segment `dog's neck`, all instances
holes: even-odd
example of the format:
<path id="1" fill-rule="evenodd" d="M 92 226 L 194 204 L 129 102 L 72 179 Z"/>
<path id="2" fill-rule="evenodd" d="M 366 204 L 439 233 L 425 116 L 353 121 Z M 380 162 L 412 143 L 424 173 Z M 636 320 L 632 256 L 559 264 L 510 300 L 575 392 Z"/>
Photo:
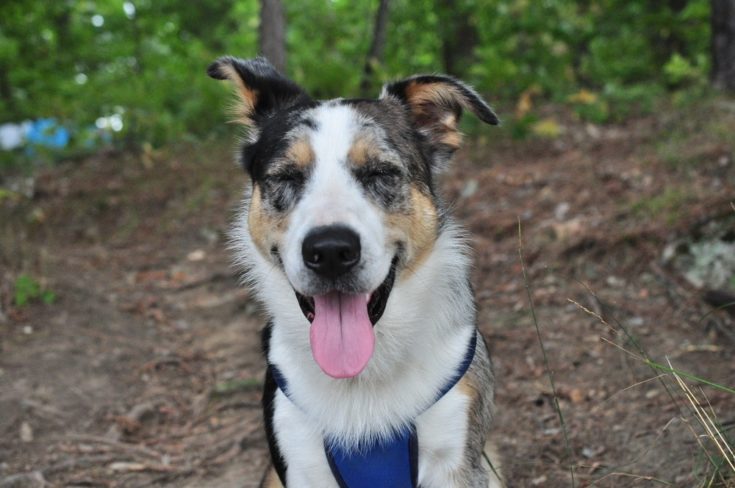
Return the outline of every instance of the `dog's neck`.
<path id="1" fill-rule="evenodd" d="M 375 353 L 368 366 L 357 378 L 338 381 L 325 375 L 313 360 L 309 344 L 308 324 L 294 304 L 279 306 L 270 293 L 265 302 L 274 321 L 269 350 L 269 362 L 277 366 L 288 382 L 291 397 L 332 441 L 353 445 L 370 438 L 388 438 L 394 430 L 414 421 L 421 412 L 435 401 L 437 392 L 449 381 L 462 361 L 475 328 L 475 313 L 469 281 L 469 261 L 466 248 L 457 228 L 450 224 L 444 227 L 432 251 L 422 265 L 409 276 L 399 278 L 389 299 L 385 313 L 375 328 L 376 340 Z"/>

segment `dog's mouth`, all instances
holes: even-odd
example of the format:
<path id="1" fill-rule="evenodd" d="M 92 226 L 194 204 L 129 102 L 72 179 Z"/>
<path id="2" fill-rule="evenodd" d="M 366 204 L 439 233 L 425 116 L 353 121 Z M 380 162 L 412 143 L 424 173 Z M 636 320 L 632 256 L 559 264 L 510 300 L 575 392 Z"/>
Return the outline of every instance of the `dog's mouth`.
<path id="1" fill-rule="evenodd" d="M 310 339 L 312 353 L 317 363 L 326 374 L 335 378 L 350 378 L 358 375 L 367 365 L 373 353 L 374 347 L 374 326 L 382 316 L 394 284 L 398 259 L 393 260 L 387 276 L 378 288 L 371 293 L 351 294 L 334 290 L 322 295 L 310 297 L 296 292 L 296 296 L 303 314 L 311 324 Z"/>
<path id="2" fill-rule="evenodd" d="M 369 295 L 369 299 L 367 303 L 367 308 L 369 319 L 373 326 L 376 324 L 383 314 L 395 280 L 398 257 L 396 256 L 393 260 L 389 271 L 385 279 L 378 288 Z M 310 323 L 314 321 L 315 315 L 315 302 L 314 297 L 306 296 L 299 293 L 294 290 L 301 310 L 304 315 Z M 340 292 L 331 292 L 335 294 Z"/>

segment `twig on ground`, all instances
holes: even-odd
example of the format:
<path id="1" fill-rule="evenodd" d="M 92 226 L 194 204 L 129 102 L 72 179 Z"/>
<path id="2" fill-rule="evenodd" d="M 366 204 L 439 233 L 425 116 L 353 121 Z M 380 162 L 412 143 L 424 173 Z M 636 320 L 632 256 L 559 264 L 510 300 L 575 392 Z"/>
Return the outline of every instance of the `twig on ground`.
<path id="1" fill-rule="evenodd" d="M 62 440 L 68 440 L 101 444 L 115 448 L 132 454 L 160 460 L 164 455 L 161 453 L 143 446 L 133 444 L 125 443 L 99 436 L 83 434 L 67 434 Z"/>
<path id="2" fill-rule="evenodd" d="M 675 486 L 671 483 L 651 476 L 637 475 L 632 473 L 618 472 L 613 472 L 605 475 L 594 482 L 590 485 L 590 487 L 606 478 L 613 477 L 613 476 L 620 477 L 626 477 L 633 478 L 636 480 L 648 481 L 659 484 L 669 486 Z"/>
<path id="3" fill-rule="evenodd" d="M 41 470 L 45 476 L 74 469 L 86 469 L 94 466 L 105 465 L 115 460 L 117 457 L 109 454 L 102 454 L 100 455 L 93 455 L 82 457 L 77 457 L 66 459 L 41 469 Z"/>

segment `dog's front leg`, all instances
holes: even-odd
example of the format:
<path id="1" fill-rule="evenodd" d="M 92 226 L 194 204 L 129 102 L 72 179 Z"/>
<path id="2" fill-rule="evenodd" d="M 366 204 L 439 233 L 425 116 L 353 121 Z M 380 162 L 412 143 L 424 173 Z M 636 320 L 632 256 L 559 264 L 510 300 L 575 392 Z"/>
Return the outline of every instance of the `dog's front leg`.
<path id="1" fill-rule="evenodd" d="M 284 396 L 282 392 L 278 391 L 274 400 L 275 406 L 273 418 L 276 441 L 286 463 L 286 483 L 288 487 L 305 488 L 339 488 L 330 470 L 324 449 L 321 434 L 310 426 L 311 422 L 293 403 Z"/>

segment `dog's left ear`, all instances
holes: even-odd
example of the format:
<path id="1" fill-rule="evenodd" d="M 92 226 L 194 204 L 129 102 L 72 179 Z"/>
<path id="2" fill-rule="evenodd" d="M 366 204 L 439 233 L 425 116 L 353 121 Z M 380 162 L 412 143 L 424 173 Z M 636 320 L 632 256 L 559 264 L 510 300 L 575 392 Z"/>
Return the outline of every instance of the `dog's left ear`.
<path id="1" fill-rule="evenodd" d="M 380 98 L 395 97 L 409 108 L 413 121 L 419 131 L 426 136 L 435 153 L 434 158 L 441 166 L 449 160 L 454 152 L 460 147 L 462 136 L 458 129 L 458 125 L 463 108 L 469 110 L 484 122 L 493 125 L 499 124 L 499 119 L 488 104 L 471 88 L 460 81 L 448 76 L 436 75 L 420 75 L 384 85 Z"/>

